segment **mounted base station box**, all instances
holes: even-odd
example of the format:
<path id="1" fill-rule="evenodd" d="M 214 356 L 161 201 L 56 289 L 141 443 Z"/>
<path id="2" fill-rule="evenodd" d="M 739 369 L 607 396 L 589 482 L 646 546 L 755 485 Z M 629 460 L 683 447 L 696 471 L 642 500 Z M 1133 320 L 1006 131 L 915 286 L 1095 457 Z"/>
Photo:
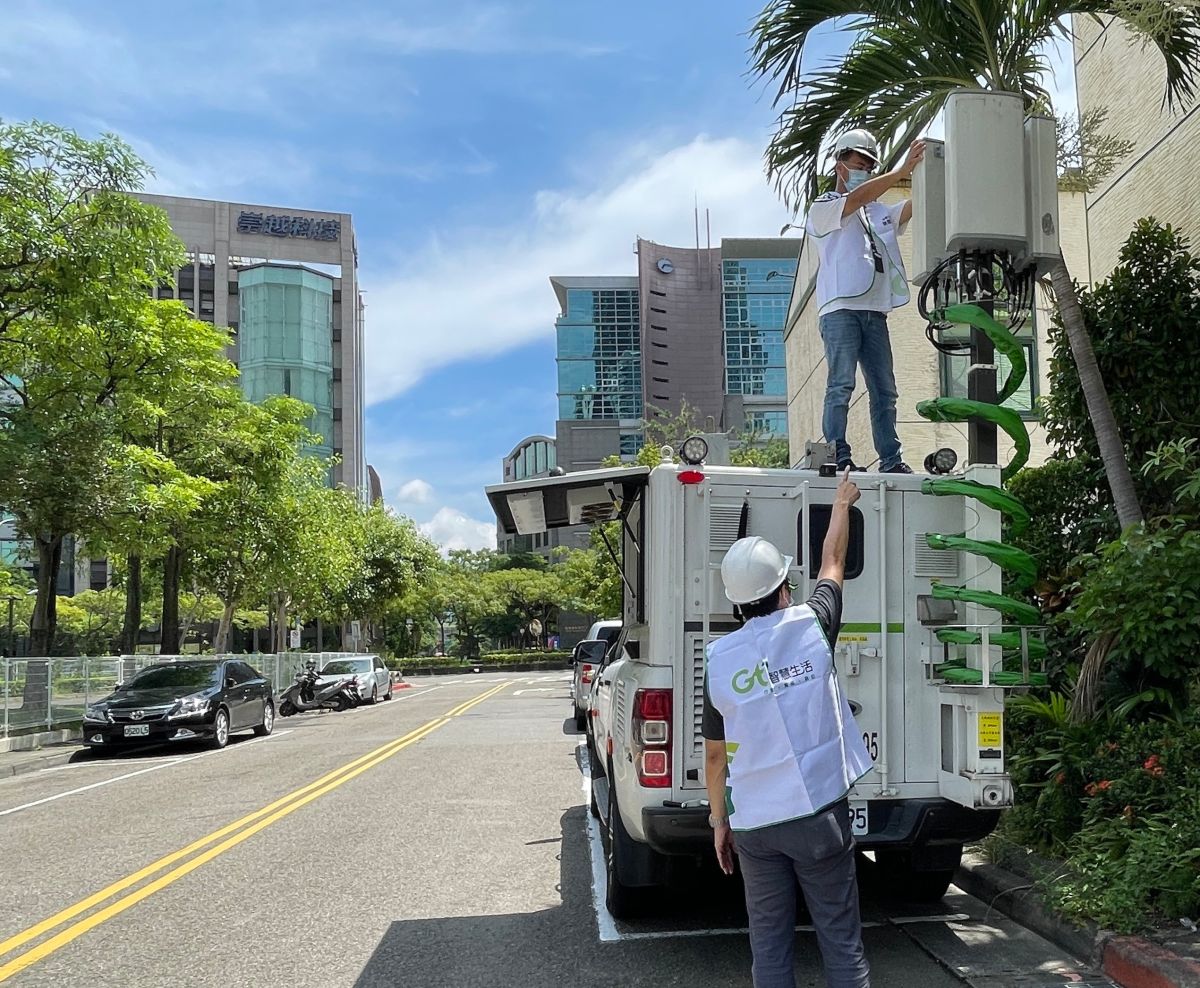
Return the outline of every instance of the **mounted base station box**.
<path id="1" fill-rule="evenodd" d="M 1019 254 L 1026 244 L 1026 170 L 1024 146 L 1024 100 L 1020 95 L 963 89 L 950 94 L 945 107 L 946 151 L 946 199 L 945 204 L 947 245 L 950 250 L 1008 250 Z"/>
<path id="2" fill-rule="evenodd" d="M 926 152 L 921 165 L 914 172 L 912 182 L 914 209 L 911 226 L 913 249 L 910 269 L 913 283 L 921 285 L 944 258 L 948 256 L 945 219 L 945 165 L 946 147 L 944 142 L 926 139 Z"/>
<path id="3" fill-rule="evenodd" d="M 1051 261 L 1060 253 L 1055 120 L 1045 116 L 1024 117 L 1024 98 L 1014 94 L 959 89 L 948 98 L 946 106 L 946 141 L 926 140 L 926 156 L 913 174 L 913 201 L 911 282 L 922 285 L 942 260 L 962 251 L 997 251 L 1011 254 L 1018 269 Z"/>

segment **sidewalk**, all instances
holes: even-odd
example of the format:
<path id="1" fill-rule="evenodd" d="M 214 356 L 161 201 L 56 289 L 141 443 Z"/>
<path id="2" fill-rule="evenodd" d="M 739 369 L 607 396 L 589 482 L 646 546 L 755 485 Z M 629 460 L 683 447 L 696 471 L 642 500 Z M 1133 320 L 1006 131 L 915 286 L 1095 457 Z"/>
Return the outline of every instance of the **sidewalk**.
<path id="1" fill-rule="evenodd" d="M 989 906 L 1006 915 L 1084 961 L 1094 964 L 1123 988 L 1200 988 L 1200 936 L 1180 927 L 1177 934 L 1168 930 L 1155 931 L 1153 940 L 1138 936 L 1123 936 L 1099 929 L 1092 924 L 1077 926 L 1064 920 L 1046 908 L 1033 888 L 1031 880 L 988 862 L 979 854 L 966 854 L 954 883 Z"/>
<path id="2" fill-rule="evenodd" d="M 79 742 L 63 742 L 29 750 L 15 751 L 0 751 L 0 779 L 33 772 L 66 764 L 86 750 Z"/>

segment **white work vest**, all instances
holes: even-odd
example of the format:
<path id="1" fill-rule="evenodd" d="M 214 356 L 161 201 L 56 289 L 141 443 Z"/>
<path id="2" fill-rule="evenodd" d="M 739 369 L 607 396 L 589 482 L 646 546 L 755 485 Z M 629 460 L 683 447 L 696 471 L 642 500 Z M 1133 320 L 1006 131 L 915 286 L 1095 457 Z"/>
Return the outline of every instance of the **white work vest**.
<path id="1" fill-rule="evenodd" d="M 728 765 L 726 807 L 733 831 L 755 829 L 813 815 L 844 797 L 855 783 L 872 768 L 872 762 L 837 677 L 831 648 L 813 610 L 804 604 L 750 620 L 743 628 L 709 644 L 706 670 L 710 700 L 724 720 Z"/>
<path id="2" fill-rule="evenodd" d="M 846 193 L 829 192 L 821 196 L 811 204 L 805 230 L 813 238 L 819 257 L 816 294 L 819 314 L 844 308 L 887 312 L 910 301 L 910 291 L 898 241 L 899 217 L 903 204 L 890 207 L 877 201 L 870 203 L 849 216 L 840 216 Z M 871 247 L 872 236 L 884 263 L 883 274 L 876 272 Z M 886 285 L 875 285 L 876 278 L 885 279 Z M 871 300 L 869 304 L 863 304 L 868 295 Z"/>

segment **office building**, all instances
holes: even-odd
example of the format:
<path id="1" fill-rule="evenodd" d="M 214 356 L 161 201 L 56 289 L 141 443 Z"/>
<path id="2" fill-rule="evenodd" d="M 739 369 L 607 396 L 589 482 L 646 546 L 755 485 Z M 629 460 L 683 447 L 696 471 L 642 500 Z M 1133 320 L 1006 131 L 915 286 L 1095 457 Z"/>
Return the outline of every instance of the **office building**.
<path id="1" fill-rule="evenodd" d="M 1166 75 L 1165 65 L 1157 49 L 1132 36 L 1120 20 L 1108 17 L 1098 19 L 1090 15 L 1073 16 L 1075 72 L 1080 112 L 1108 109 L 1103 131 L 1133 143 L 1133 149 L 1085 200 L 1091 277 L 1096 280 L 1106 278 L 1116 264 L 1120 249 L 1139 220 L 1150 215 L 1188 234 L 1194 248 L 1200 245 L 1200 173 L 1194 165 L 1200 153 L 1200 101 L 1168 109 L 1163 103 Z"/>
<path id="2" fill-rule="evenodd" d="M 357 280 L 357 247 L 351 216 L 346 214 L 144 194 L 137 197 L 166 211 L 176 235 L 185 243 L 189 260 L 172 283 L 159 286 L 159 297 L 181 299 L 199 319 L 232 329 L 235 339 L 228 355 L 240 368 L 242 389 L 249 400 L 260 401 L 271 395 L 287 394 L 311 404 L 315 410 L 309 426 L 321 438 L 311 452 L 341 458 L 330 479 L 367 497 L 368 479 L 364 445 L 363 307 Z"/>
<path id="3" fill-rule="evenodd" d="M 556 322 L 559 412 L 556 427 L 558 462 L 567 472 L 594 468 L 611 455 L 633 460 L 644 441 L 644 420 L 679 415 L 685 404 L 696 411 L 699 425 L 709 431 L 785 435 L 787 403 L 783 332 L 799 244 L 795 238 L 725 239 L 716 248 L 679 248 L 638 239 L 636 277 L 551 277 L 561 311 Z"/>
<path id="4" fill-rule="evenodd" d="M 523 438 L 503 460 L 502 475 L 504 483 L 548 477 L 558 466 L 556 440 L 543 434 Z M 577 526 L 526 535 L 508 536 L 497 529 L 497 548 L 506 554 L 523 553 L 536 553 L 550 560 L 559 546 L 587 547 L 590 538 L 588 526 Z"/>

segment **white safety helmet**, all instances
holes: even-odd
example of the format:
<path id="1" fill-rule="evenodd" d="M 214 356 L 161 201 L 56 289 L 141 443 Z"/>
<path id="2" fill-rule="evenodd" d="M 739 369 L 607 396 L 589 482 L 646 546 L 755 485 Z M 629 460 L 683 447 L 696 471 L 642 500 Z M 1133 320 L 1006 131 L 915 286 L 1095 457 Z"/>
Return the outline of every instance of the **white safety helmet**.
<path id="1" fill-rule="evenodd" d="M 755 536 L 741 539 L 734 543 L 727 552 L 721 564 L 721 572 L 727 598 L 734 604 L 750 604 L 763 599 L 779 588 L 785 580 L 793 560 L 785 556 L 770 542 L 760 537 Z"/>
<path id="2" fill-rule="evenodd" d="M 878 140 L 870 132 L 864 129 L 854 129 L 841 134 L 835 143 L 833 151 L 833 157 L 835 161 L 839 160 L 846 152 L 855 151 L 869 158 L 877 165 L 880 161 Z"/>

